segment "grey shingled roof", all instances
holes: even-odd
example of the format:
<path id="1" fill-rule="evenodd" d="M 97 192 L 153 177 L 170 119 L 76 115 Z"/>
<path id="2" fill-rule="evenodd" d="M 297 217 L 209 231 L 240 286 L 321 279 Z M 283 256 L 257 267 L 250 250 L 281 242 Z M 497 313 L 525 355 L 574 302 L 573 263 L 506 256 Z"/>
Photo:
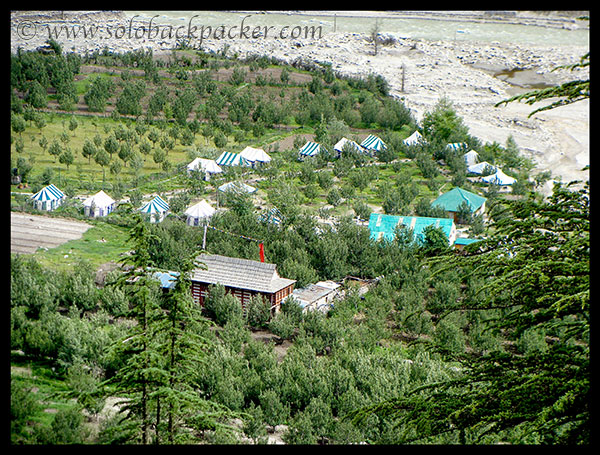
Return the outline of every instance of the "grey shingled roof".
<path id="1" fill-rule="evenodd" d="M 221 284 L 228 287 L 251 290 L 261 292 L 274 293 L 294 283 L 294 280 L 279 277 L 277 273 L 275 264 L 263 263 L 258 261 L 208 254 L 202 254 L 197 258 L 199 262 L 205 264 L 207 269 L 205 270 L 198 268 L 193 270 L 192 277 L 192 281 L 213 284 Z"/>

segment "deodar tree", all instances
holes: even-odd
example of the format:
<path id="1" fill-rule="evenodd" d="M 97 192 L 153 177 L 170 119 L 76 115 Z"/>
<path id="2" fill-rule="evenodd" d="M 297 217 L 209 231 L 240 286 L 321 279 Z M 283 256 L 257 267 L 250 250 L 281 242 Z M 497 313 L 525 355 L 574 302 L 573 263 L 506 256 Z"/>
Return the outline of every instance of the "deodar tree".
<path id="1" fill-rule="evenodd" d="M 441 256 L 432 259 L 433 274 L 448 270 L 459 270 L 463 279 L 462 285 L 472 298 L 457 299 L 446 308 L 446 312 L 479 312 L 494 316 L 487 319 L 489 333 L 498 332 L 503 339 L 502 348 L 483 352 L 450 353 L 441 346 L 436 348 L 450 360 L 460 362 L 461 366 L 455 378 L 423 386 L 400 397 L 351 414 L 357 423 L 374 413 L 394 419 L 398 426 L 398 443 L 421 442 L 490 443 L 495 442 L 558 444 L 590 444 L 590 361 L 589 332 L 590 328 L 589 295 L 589 193 L 587 185 L 578 191 L 557 183 L 547 203 L 532 199 L 510 203 L 510 215 L 496 224 L 497 235 L 490 239 L 468 247 L 465 254 Z M 539 349 L 521 349 L 522 341 L 535 333 L 541 345 Z M 469 283 L 485 283 L 476 289 L 469 289 Z"/>

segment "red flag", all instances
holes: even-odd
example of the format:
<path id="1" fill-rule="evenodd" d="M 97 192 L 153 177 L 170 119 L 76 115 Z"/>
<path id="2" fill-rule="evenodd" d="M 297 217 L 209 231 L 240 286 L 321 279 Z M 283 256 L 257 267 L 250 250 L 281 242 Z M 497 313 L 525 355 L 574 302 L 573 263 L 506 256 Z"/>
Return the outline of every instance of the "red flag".
<path id="1" fill-rule="evenodd" d="M 260 261 L 264 263 L 265 262 L 264 255 L 264 247 L 263 243 L 260 243 L 259 245 Z"/>

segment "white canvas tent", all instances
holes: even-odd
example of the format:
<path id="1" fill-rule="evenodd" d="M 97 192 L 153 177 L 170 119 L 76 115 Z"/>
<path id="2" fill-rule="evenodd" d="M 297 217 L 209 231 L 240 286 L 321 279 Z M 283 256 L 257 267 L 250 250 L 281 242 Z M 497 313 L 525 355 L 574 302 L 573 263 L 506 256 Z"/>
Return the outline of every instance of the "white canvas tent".
<path id="1" fill-rule="evenodd" d="M 334 150 L 340 154 L 343 152 L 343 149 L 346 144 L 350 144 L 351 145 L 358 151 L 362 152 L 363 148 L 358 144 L 354 141 L 351 140 L 344 137 L 343 137 L 333 146 Z"/>
<path id="2" fill-rule="evenodd" d="M 200 202 L 190 207 L 184 212 L 187 217 L 186 223 L 191 226 L 198 226 L 204 222 L 209 220 L 216 211 L 206 200 L 201 200 Z"/>
<path id="3" fill-rule="evenodd" d="M 103 191 L 102 190 L 97 193 L 89 197 L 83 201 L 84 211 L 84 215 L 92 217 L 100 217 L 105 216 L 112 212 L 114 209 L 116 201 L 114 200 Z"/>
<path id="4" fill-rule="evenodd" d="M 501 186 L 513 185 L 516 181 L 516 179 L 507 175 L 503 173 L 501 169 L 498 169 L 496 173 L 482 178 L 484 182 Z"/>
<path id="5" fill-rule="evenodd" d="M 240 156 L 249 162 L 253 167 L 257 163 L 266 163 L 271 161 L 271 158 L 264 150 L 255 148 L 248 146 L 240 153 Z"/>
<path id="6" fill-rule="evenodd" d="M 478 161 L 479 154 L 474 150 L 471 150 L 463 155 L 465 161 L 468 167 L 469 166 L 476 164 Z"/>
<path id="7" fill-rule="evenodd" d="M 228 192 L 230 191 L 235 192 L 248 193 L 252 194 L 258 190 L 256 188 L 246 184 L 242 182 L 228 182 L 217 188 L 221 192 Z"/>
<path id="8" fill-rule="evenodd" d="M 467 171 L 470 173 L 477 174 L 481 175 L 487 167 L 489 167 L 494 170 L 492 171 L 495 172 L 499 169 L 485 161 L 479 163 L 471 165 L 467 167 Z"/>
<path id="9" fill-rule="evenodd" d="M 413 134 L 403 141 L 404 144 L 409 146 L 411 145 L 415 145 L 420 142 L 423 141 L 423 136 L 418 132 L 420 131 L 415 131 Z"/>
<path id="10" fill-rule="evenodd" d="M 209 180 L 211 175 L 221 173 L 223 172 L 220 166 L 213 160 L 202 158 L 197 158 L 187 165 L 188 173 L 195 171 L 200 171 L 204 172 L 204 180 Z"/>

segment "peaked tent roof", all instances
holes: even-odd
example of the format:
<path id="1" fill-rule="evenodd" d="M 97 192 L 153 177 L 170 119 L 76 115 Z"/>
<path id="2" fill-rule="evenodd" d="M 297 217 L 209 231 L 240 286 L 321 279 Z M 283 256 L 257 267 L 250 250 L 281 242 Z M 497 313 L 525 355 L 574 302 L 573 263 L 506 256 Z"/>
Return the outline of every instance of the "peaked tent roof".
<path id="1" fill-rule="evenodd" d="M 258 219 L 265 222 L 269 222 L 278 225 L 280 224 L 283 218 L 283 216 L 280 211 L 276 208 L 274 207 L 264 212 Z"/>
<path id="2" fill-rule="evenodd" d="M 475 150 L 471 150 L 463 155 L 464 158 L 467 165 L 472 165 L 477 163 L 479 155 Z"/>
<path id="3" fill-rule="evenodd" d="M 346 143 L 350 143 L 353 146 L 359 151 L 363 150 L 361 146 L 354 141 L 343 137 L 334 145 L 333 149 L 341 153 L 342 151 L 343 153 L 343 149 L 346 144 Z"/>
<path id="4" fill-rule="evenodd" d="M 216 211 L 206 200 L 201 200 L 200 202 L 188 208 L 184 213 L 188 216 L 195 218 L 207 218 L 212 216 Z"/>
<path id="5" fill-rule="evenodd" d="M 264 150 L 247 146 L 240 154 L 240 156 L 250 162 L 270 162 L 271 158 Z"/>
<path id="6" fill-rule="evenodd" d="M 233 191 L 251 193 L 257 192 L 256 188 L 246 184 L 242 182 L 228 182 L 218 187 L 218 190 L 222 192 Z"/>
<path id="7" fill-rule="evenodd" d="M 293 280 L 282 278 L 277 273 L 275 264 L 272 264 L 250 260 L 209 254 L 201 254 L 198 258 L 199 262 L 203 263 L 207 269 L 197 269 L 193 270 L 191 280 L 212 284 L 221 284 L 224 286 L 261 292 L 274 293 L 296 282 Z"/>
<path id="8" fill-rule="evenodd" d="M 451 190 L 443 194 L 431 203 L 432 206 L 438 205 L 442 207 L 447 211 L 451 211 L 453 212 L 457 211 L 459 206 L 465 201 L 473 212 L 477 210 L 486 202 L 486 198 L 473 193 L 458 187 L 456 187 Z"/>
<path id="9" fill-rule="evenodd" d="M 306 141 L 308 142 L 299 150 L 299 154 L 303 156 L 314 156 L 320 153 L 320 149 L 321 145 L 318 143 L 310 141 Z"/>
<path id="10" fill-rule="evenodd" d="M 227 152 L 225 151 L 217 158 L 216 163 L 220 166 L 246 166 L 249 164 L 248 161 L 238 154 L 231 152 Z"/>
<path id="11" fill-rule="evenodd" d="M 422 140 L 423 140 L 423 136 L 419 133 L 420 132 L 416 130 L 407 138 L 402 142 L 406 145 L 413 145 L 417 143 Z"/>
<path id="12" fill-rule="evenodd" d="M 102 190 L 94 195 L 89 197 L 83 201 L 83 206 L 90 207 L 93 203 L 97 207 L 108 207 L 116 202 Z"/>
<path id="13" fill-rule="evenodd" d="M 487 166 L 491 167 L 494 171 L 494 173 L 497 169 L 496 167 L 492 165 L 485 161 L 479 163 L 471 165 L 467 167 L 467 171 L 470 173 L 478 174 L 482 174 Z"/>
<path id="14" fill-rule="evenodd" d="M 64 193 L 52 184 L 50 184 L 39 191 L 30 198 L 39 201 L 46 201 L 57 200 L 61 199 L 65 197 Z"/>
<path id="15" fill-rule="evenodd" d="M 220 173 L 223 171 L 214 160 L 202 158 L 195 158 L 192 162 L 187 165 L 187 169 L 191 171 L 201 169 L 206 172 L 213 173 Z"/>
<path id="16" fill-rule="evenodd" d="M 369 220 L 369 225 L 370 235 L 372 239 L 377 240 L 382 237 L 388 240 L 393 240 L 395 236 L 395 227 L 401 224 L 413 230 L 413 234 L 417 241 L 421 243 L 424 241 L 424 232 L 425 228 L 432 225 L 435 227 L 441 227 L 446 236 L 450 239 L 454 222 L 452 218 L 415 217 L 413 216 L 401 216 L 372 213 Z"/>
<path id="17" fill-rule="evenodd" d="M 387 147 L 383 140 L 376 136 L 371 134 L 362 141 L 360 145 L 364 148 L 368 150 L 373 150 L 378 151 L 387 149 Z"/>
<path id="18" fill-rule="evenodd" d="M 488 176 L 482 177 L 482 180 L 487 183 L 490 183 L 498 185 L 511 185 L 515 183 L 516 179 L 507 175 L 503 173 L 501 169 L 498 169 L 496 173 Z"/>
<path id="19" fill-rule="evenodd" d="M 457 151 L 465 150 L 468 146 L 466 143 L 448 143 L 446 147 Z"/>
<path id="20" fill-rule="evenodd" d="M 169 207 L 168 203 L 163 200 L 160 196 L 156 196 L 149 202 L 143 206 L 140 210 L 143 213 L 153 214 L 156 213 L 162 213 L 168 211 Z"/>

